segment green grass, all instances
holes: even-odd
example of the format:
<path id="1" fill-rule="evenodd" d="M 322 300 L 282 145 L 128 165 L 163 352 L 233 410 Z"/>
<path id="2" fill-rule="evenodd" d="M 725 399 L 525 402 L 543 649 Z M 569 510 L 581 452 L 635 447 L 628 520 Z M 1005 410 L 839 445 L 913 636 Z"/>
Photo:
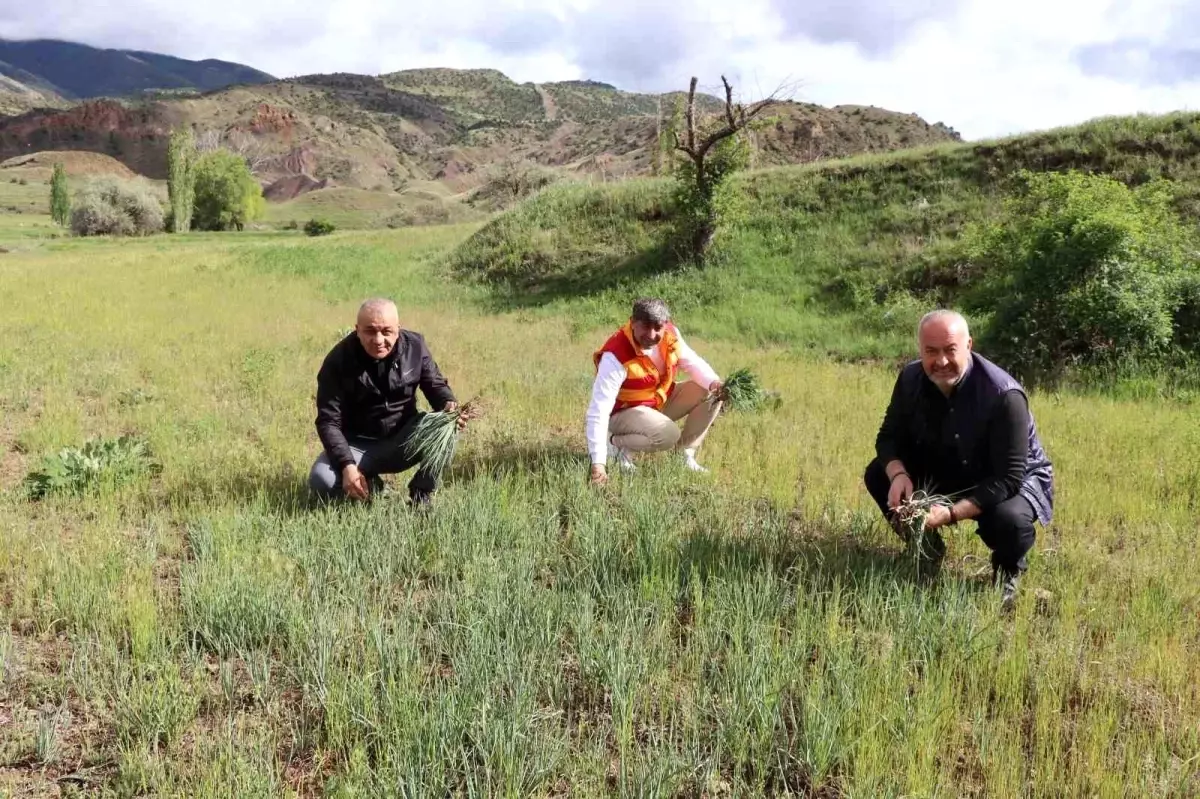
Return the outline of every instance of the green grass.
<path id="1" fill-rule="evenodd" d="M 0 475 L 9 489 L 0 495 L 0 708 L 0 790 L 29 796 L 77 787 L 116 795 L 259 796 L 837 795 L 846 796 L 1194 796 L 1200 789 L 1200 639 L 1195 522 L 1200 492 L 1200 428 L 1185 405 L 1039 393 L 1031 401 L 1059 480 L 1057 521 L 1040 536 L 1015 614 L 999 615 L 999 597 L 977 574 L 987 554 L 968 526 L 950 535 L 950 566 L 934 584 L 920 583 L 859 485 L 893 375 L 886 367 L 832 363 L 699 332 L 729 297 L 676 314 L 688 340 L 723 373 L 746 366 L 783 397 L 778 410 L 721 417 L 700 454 L 714 474 L 699 478 L 660 458 L 602 492 L 587 488 L 582 426 L 593 349 L 621 319 L 616 311 L 563 316 L 551 310 L 483 310 L 477 290 L 439 280 L 441 263 L 472 227 L 302 236 L 226 234 L 52 243 L 0 259 Z M 364 295 L 394 295 L 404 324 L 424 333 L 459 397 L 482 396 L 489 414 L 469 428 L 434 513 L 418 517 L 391 500 L 369 507 L 314 509 L 302 486 L 318 446 L 312 426 L 315 371 Z M 131 483 L 27 503 L 16 484 L 47 453 L 120 432 L 143 436 L 163 468 Z"/>
<path id="2" fill-rule="evenodd" d="M 49 215 L 49 190 L 48 182 L 31 180 L 23 175 L 19 176 L 9 174 L 6 169 L 0 182 L 0 217 L 9 218 L 14 215 Z M 10 170 L 14 172 L 22 172 L 25 170 Z"/>
<path id="3" fill-rule="evenodd" d="M 426 191 L 410 193 L 388 193 L 344 187 L 334 187 L 307 193 L 287 202 L 268 203 L 262 223 L 277 228 L 296 222 L 302 229 L 304 222 L 312 218 L 326 219 L 341 229 L 364 229 L 450 223 L 479 218 L 478 214 L 464 204 L 437 197 Z"/>

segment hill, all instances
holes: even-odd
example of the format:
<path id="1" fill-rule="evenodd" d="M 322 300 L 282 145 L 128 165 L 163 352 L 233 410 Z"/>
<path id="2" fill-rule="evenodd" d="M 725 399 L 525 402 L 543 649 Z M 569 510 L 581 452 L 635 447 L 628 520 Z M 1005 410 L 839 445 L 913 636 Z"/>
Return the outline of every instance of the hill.
<path id="1" fill-rule="evenodd" d="M 993 217 L 1019 169 L 1107 174 L 1133 186 L 1161 177 L 1171 181 L 1176 211 L 1195 229 L 1200 219 L 1200 113 L 1179 114 L 1103 119 L 1079 126 L 986 142 L 951 144 L 887 154 L 752 171 L 739 176 L 749 204 L 743 222 L 726 230 L 714 265 L 702 271 L 678 262 L 671 248 L 673 210 L 668 180 L 634 180 L 610 186 L 555 186 L 489 222 L 456 251 L 450 262 L 458 277 L 475 278 L 491 286 L 493 301 L 505 307 L 568 309 L 582 319 L 614 317 L 634 294 L 658 293 L 684 314 L 697 334 L 850 359 L 907 357 L 918 315 L 934 305 L 958 300 L 978 276 L 966 267 L 958 244 L 965 225 Z"/>
<path id="2" fill-rule="evenodd" d="M 68 177 L 82 177 L 111 176 L 123 179 L 135 178 L 135 173 L 123 164 L 109 156 L 97 153 L 65 151 L 58 152 L 40 152 L 25 156 L 19 156 L 0 162 L 0 179 L 11 176 L 48 183 L 52 175 L 55 163 L 61 163 L 65 172 Z"/>
<path id="3" fill-rule="evenodd" d="M 68 103 L 54 89 L 32 75 L 21 70 L 11 69 L 5 74 L 4 65 L 0 64 L 0 117 L 22 114 L 37 108 L 62 108 Z"/>
<path id="4" fill-rule="evenodd" d="M 236 84 L 254 84 L 275 80 L 271 75 L 245 65 L 212 59 L 193 61 L 150 52 L 99 48 L 72 42 L 53 40 L 35 40 L 17 41 L 0 39 L 0 74 L 37 91 L 47 90 L 66 99 L 82 99 L 106 96 L 124 96 L 146 91 L 188 89 L 208 91 Z"/>
<path id="5" fill-rule="evenodd" d="M 190 96 L 158 96 L 137 101 L 95 100 L 64 110 L 34 112 L 0 120 L 0 159 L 45 149 L 86 150 L 110 154 L 138 172 L 157 179 L 165 176 L 167 139 L 171 128 L 187 124 L 200 131 L 247 137 L 262 156 L 257 173 L 264 185 L 299 174 L 353 188 L 403 193 L 413 183 L 438 182 L 449 194 L 464 197 L 486 182 L 498 165 L 529 162 L 554 170 L 558 175 L 614 179 L 651 173 L 659 106 L 667 113 L 676 97 L 633 94 L 591 81 L 520 85 L 495 70 L 438 70 L 404 71 L 376 77 L 348 74 L 310 75 L 262 84 L 237 86 Z M 775 110 L 776 123 L 758 134 L 761 164 L 787 164 L 959 140 L 958 134 L 943 124 L 931 124 L 913 115 L 851 106 L 832 108 L 789 102 Z M 718 107 L 715 98 L 705 97 L 701 106 L 711 111 Z"/>

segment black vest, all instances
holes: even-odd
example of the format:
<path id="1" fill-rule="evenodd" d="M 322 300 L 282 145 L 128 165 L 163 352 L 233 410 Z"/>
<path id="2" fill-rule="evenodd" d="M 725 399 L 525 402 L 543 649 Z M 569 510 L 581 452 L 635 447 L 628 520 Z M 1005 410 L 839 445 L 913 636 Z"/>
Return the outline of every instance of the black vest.
<path id="1" fill-rule="evenodd" d="M 1028 397 L 1022 386 L 1005 371 L 980 355 L 972 353 L 972 364 L 966 376 L 955 389 L 953 406 L 954 412 L 945 414 L 940 431 L 933 431 L 924 396 L 927 379 L 919 359 L 905 366 L 900 377 L 901 389 L 910 418 L 904 427 L 913 438 L 908 443 L 927 460 L 932 457 L 946 458 L 944 454 L 936 455 L 929 449 L 931 441 L 953 442 L 952 447 L 957 464 L 938 463 L 939 471 L 953 470 L 957 476 L 956 483 L 975 485 L 988 476 L 988 424 L 1000 399 L 1009 391 L 1016 390 Z M 1053 505 L 1053 467 L 1041 444 L 1031 411 L 1029 418 L 1027 466 L 1020 492 L 1031 504 L 1043 526 L 1051 521 Z"/>

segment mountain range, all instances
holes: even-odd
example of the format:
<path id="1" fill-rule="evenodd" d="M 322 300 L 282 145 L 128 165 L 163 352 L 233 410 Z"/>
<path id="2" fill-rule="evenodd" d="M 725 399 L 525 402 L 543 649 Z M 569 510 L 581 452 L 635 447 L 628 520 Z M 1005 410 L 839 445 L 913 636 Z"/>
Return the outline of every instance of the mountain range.
<path id="1" fill-rule="evenodd" d="M 66 101 L 108 96 L 115 97 L 129 96 L 149 90 L 213 90 L 236 84 L 264 83 L 274 80 L 273 76 L 248 66 L 214 59 L 195 61 L 142 51 L 98 48 L 76 43 L 56 40 L 29 40 L 19 41 L 0 39 L 0 111 L 6 106 L 16 110 L 27 110 L 40 104 L 61 105 Z"/>

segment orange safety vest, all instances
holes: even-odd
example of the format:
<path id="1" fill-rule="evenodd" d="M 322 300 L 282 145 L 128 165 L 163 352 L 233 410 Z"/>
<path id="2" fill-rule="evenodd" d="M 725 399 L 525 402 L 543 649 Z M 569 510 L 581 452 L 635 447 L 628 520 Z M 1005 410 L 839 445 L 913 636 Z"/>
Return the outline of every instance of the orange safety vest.
<path id="1" fill-rule="evenodd" d="M 679 357 L 678 337 L 675 327 L 668 322 L 658 346 L 665 365 L 664 373 L 660 373 L 652 358 L 644 354 L 634 340 L 631 323 L 627 323 L 615 333 L 592 356 L 596 370 L 604 353 L 612 353 L 626 370 L 627 376 L 619 391 L 612 413 L 639 406 L 647 406 L 657 410 L 662 408 L 674 387 Z"/>

